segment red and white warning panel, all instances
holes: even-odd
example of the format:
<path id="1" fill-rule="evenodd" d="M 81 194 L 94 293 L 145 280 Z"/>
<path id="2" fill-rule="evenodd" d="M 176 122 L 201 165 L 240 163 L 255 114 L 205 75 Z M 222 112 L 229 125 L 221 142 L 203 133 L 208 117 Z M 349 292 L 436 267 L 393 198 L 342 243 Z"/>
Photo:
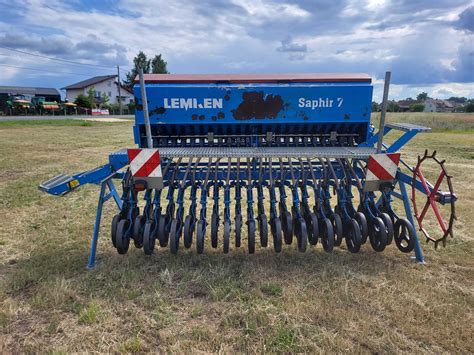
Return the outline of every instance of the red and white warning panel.
<path id="1" fill-rule="evenodd" d="M 159 153 L 158 149 L 128 149 L 127 151 L 129 160 L 130 168 L 133 177 L 134 183 L 146 182 L 147 186 L 145 187 L 152 189 L 163 189 L 163 180 Z"/>
<path id="2" fill-rule="evenodd" d="M 370 156 L 368 162 L 367 167 L 366 178 L 364 187 L 364 191 L 377 191 L 382 183 L 389 183 L 394 181 L 396 176 L 397 171 L 400 159 L 400 153 L 389 153 L 385 154 L 375 154 Z"/>

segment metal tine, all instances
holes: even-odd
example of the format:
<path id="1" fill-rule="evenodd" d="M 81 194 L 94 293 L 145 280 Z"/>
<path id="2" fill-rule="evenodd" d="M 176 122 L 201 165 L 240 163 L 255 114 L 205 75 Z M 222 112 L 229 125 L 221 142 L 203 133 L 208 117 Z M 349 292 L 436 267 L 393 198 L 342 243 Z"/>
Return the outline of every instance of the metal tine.
<path id="1" fill-rule="evenodd" d="M 324 160 L 322 158 L 318 158 L 322 167 L 323 173 L 320 178 L 321 181 L 321 179 L 326 183 L 328 182 L 327 173 L 327 169 Z"/>
<path id="2" fill-rule="evenodd" d="M 336 188 L 337 189 L 339 189 L 339 182 L 336 174 L 329 158 L 326 158 L 327 163 L 332 176 L 333 176 Z"/>
<path id="3" fill-rule="evenodd" d="M 204 186 L 208 187 L 207 186 L 208 182 L 211 169 L 212 162 L 212 158 L 210 158 L 208 164 L 208 169 L 207 169 L 204 181 Z"/>
<path id="4" fill-rule="evenodd" d="M 282 183 L 284 182 L 285 178 L 285 176 L 283 166 L 282 158 L 279 158 L 280 169 L 280 173 L 281 177 L 280 178 Z"/>
<path id="5" fill-rule="evenodd" d="M 366 177 L 367 169 L 367 163 L 364 167 L 364 165 L 360 159 L 357 159 L 356 162 L 360 167 L 364 176 L 364 178 Z"/>
<path id="6" fill-rule="evenodd" d="M 307 160 L 309 167 L 310 171 L 314 186 L 316 187 L 317 185 L 316 177 L 314 173 L 314 170 L 310 159 L 308 156 Z"/>
<path id="7" fill-rule="evenodd" d="M 236 183 L 238 184 L 240 180 L 240 157 L 237 158 L 236 170 L 237 174 L 236 175 Z"/>
<path id="8" fill-rule="evenodd" d="M 168 162 L 168 164 L 164 167 L 162 176 L 165 177 L 172 163 L 172 159 L 171 158 Z"/>
<path id="9" fill-rule="evenodd" d="M 187 178 L 188 175 L 193 161 L 193 157 L 191 157 L 187 165 L 185 173 L 182 180 L 181 179 L 180 188 L 184 188 L 186 184 Z"/>
<path id="10" fill-rule="evenodd" d="M 362 189 L 362 183 L 360 179 L 355 171 L 352 166 L 353 165 L 349 163 L 348 159 L 344 159 L 345 163 L 346 161 L 346 166 L 347 166 L 352 176 L 355 180 L 357 184 L 358 189 Z"/>
<path id="11" fill-rule="evenodd" d="M 218 175 L 220 160 L 223 158 L 218 158 L 215 163 L 216 165 L 215 164 L 214 176 L 214 180 L 217 184 L 218 179 Z"/>
<path id="12" fill-rule="evenodd" d="M 196 178 L 196 173 L 199 162 L 200 164 L 201 157 L 198 157 L 194 165 L 193 170 L 192 181 L 194 182 Z"/>
<path id="13" fill-rule="evenodd" d="M 252 183 L 251 165 L 251 159 L 249 158 L 247 158 L 247 162 L 248 178 L 247 176 L 248 180 L 248 186 L 251 187 Z"/>
<path id="14" fill-rule="evenodd" d="M 290 172 L 292 181 L 292 185 L 296 185 L 296 181 L 294 173 L 293 165 L 292 163 L 292 159 L 290 158 L 288 158 Z"/>
<path id="15" fill-rule="evenodd" d="M 262 183 L 263 179 L 263 158 L 260 158 L 259 161 L 259 183 Z"/>
<path id="16" fill-rule="evenodd" d="M 231 158 L 228 158 L 228 167 L 226 181 L 226 185 L 229 185 L 230 181 L 231 171 Z"/>
<path id="17" fill-rule="evenodd" d="M 273 186 L 273 174 L 272 165 L 272 161 L 271 157 L 267 158 L 266 157 L 267 164 L 268 162 L 269 170 L 269 178 L 270 186 Z"/>
<path id="18" fill-rule="evenodd" d="M 342 169 L 343 175 L 340 180 L 341 184 L 349 185 L 351 180 L 348 176 L 345 166 L 340 158 L 336 158 L 337 163 L 339 164 Z"/>
<path id="19" fill-rule="evenodd" d="M 175 165 L 175 168 L 174 168 L 172 177 L 171 182 L 174 183 L 174 181 L 175 181 L 179 166 L 180 165 L 183 158 L 181 156 L 177 161 Z"/>

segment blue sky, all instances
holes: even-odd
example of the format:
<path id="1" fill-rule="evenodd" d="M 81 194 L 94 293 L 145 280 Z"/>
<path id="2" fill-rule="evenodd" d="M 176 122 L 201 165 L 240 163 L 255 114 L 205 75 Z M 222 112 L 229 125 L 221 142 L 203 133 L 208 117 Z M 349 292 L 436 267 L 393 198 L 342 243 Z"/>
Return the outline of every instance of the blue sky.
<path id="1" fill-rule="evenodd" d="M 150 56 L 162 52 L 171 73 L 314 72 L 367 72 L 373 76 L 375 85 L 375 99 L 380 101 L 382 81 L 385 70 L 392 70 L 391 98 L 406 98 L 424 90 L 434 97 L 466 96 L 474 98 L 474 1 L 458 0 L 304 0 L 293 1 L 253 0 L 180 0 L 174 1 L 152 0 L 130 0 L 112 1 L 72 0 L 65 2 L 53 0 L 8 1 L 0 0 L 2 11 L 0 18 L 0 46 L 105 67 L 82 66 L 56 62 L 0 48 L 0 85 L 46 86 L 60 88 L 91 76 L 114 73 L 117 63 L 127 71 L 137 51 L 142 50 Z"/>

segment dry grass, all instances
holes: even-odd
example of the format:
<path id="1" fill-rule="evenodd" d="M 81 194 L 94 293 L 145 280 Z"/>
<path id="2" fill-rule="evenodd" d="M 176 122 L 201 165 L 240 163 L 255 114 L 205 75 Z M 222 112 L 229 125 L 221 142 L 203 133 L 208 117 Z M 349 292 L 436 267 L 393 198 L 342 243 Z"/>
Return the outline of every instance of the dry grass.
<path id="1" fill-rule="evenodd" d="M 433 352 L 470 353 L 474 352 L 473 333 L 474 279 L 473 239 L 474 219 L 474 133 L 459 131 L 463 123 L 456 122 L 456 132 L 433 133 L 417 137 L 404 152 L 411 162 L 424 148 L 437 149 L 440 156 L 448 159 L 448 167 L 460 196 L 455 237 L 445 249 L 436 250 L 422 242 L 427 262 L 426 266 L 413 263 L 393 245 L 382 253 L 374 253 L 367 244 L 359 254 L 354 255 L 341 248 L 330 254 L 324 253 L 319 245 L 304 254 L 297 253 L 294 246 L 277 255 L 271 250 L 257 250 L 256 255 L 250 256 L 243 250 L 232 250 L 228 256 L 207 247 L 205 255 L 197 256 L 193 249 L 173 256 L 166 250 L 159 250 L 151 257 L 145 257 L 142 251 L 133 249 L 125 256 L 119 256 L 109 243 L 109 222 L 114 211 L 111 203 L 105 209 L 98 253 L 100 263 L 94 271 L 85 271 L 85 266 L 97 200 L 98 186 L 87 186 L 64 198 L 51 197 L 36 190 L 38 183 L 57 173 L 81 171 L 105 162 L 109 151 L 132 145 L 131 123 L 103 124 L 4 124 L 0 125 L 0 287 L 0 352 L 75 352 L 82 351 L 120 352 L 166 351 L 173 352 L 263 352 Z M 474 116 L 450 115 L 451 119 L 473 124 Z M 390 115 L 389 120 L 413 121 L 410 115 Z"/>

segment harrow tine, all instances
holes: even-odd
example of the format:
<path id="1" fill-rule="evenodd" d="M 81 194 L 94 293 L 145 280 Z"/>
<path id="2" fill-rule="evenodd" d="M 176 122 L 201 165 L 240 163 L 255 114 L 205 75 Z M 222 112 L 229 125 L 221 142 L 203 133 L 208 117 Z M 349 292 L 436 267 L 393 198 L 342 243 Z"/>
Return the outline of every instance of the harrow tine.
<path id="1" fill-rule="evenodd" d="M 288 161 L 292 183 L 291 187 L 292 193 L 292 201 L 293 199 L 292 211 L 294 231 L 297 240 L 298 250 L 301 252 L 305 252 L 307 247 L 308 235 L 305 221 L 301 214 L 300 209 L 300 201 L 298 191 L 298 183 L 295 176 L 291 157 Z"/>
<path id="2" fill-rule="evenodd" d="M 175 217 L 172 221 L 170 227 L 170 239 L 169 244 L 171 253 L 176 254 L 179 248 L 179 240 L 180 240 L 183 228 L 184 202 L 185 189 L 189 186 L 188 180 L 187 178 L 193 163 L 193 158 L 191 157 L 188 162 L 184 175 L 179 184 L 178 190 L 177 201 L 176 201 L 178 206 Z"/>
<path id="3" fill-rule="evenodd" d="M 193 166 L 191 179 L 190 184 L 191 189 L 189 198 L 190 202 L 188 213 L 184 221 L 183 232 L 183 240 L 185 248 L 190 248 L 192 244 L 192 239 L 196 223 L 196 210 L 197 192 L 198 184 L 196 181 L 196 172 L 201 159 L 199 156 Z"/>
<path id="4" fill-rule="evenodd" d="M 230 184 L 231 174 L 232 166 L 231 168 L 232 161 L 231 163 L 231 158 L 228 158 L 227 170 L 227 174 L 225 182 L 224 191 L 224 222 L 223 245 L 223 249 L 224 253 L 228 253 L 230 244 L 231 223 L 230 206 L 230 201 L 231 203 L 230 194 Z"/>
<path id="5" fill-rule="evenodd" d="M 279 158 L 280 172 L 279 190 L 280 196 L 280 201 L 279 205 L 280 211 L 280 217 L 284 238 L 285 244 L 291 245 L 293 240 L 293 224 L 292 217 L 286 206 L 286 198 L 287 198 L 285 190 L 285 185 L 286 179 L 284 171 L 283 163 L 282 158 Z"/>
<path id="6" fill-rule="evenodd" d="M 242 212 L 241 207 L 241 199 L 242 199 L 241 195 L 240 164 L 240 157 L 237 158 L 236 168 L 235 191 L 235 202 L 236 200 L 235 209 L 235 246 L 240 248 L 241 244 L 241 233 L 243 222 Z"/>
<path id="7" fill-rule="evenodd" d="M 257 185 L 258 201 L 258 228 L 260 236 L 260 243 L 262 247 L 268 247 L 268 226 L 267 217 L 265 213 L 264 201 L 265 197 L 264 196 L 263 183 L 264 167 L 263 158 L 259 160 L 259 176 Z"/>
<path id="8" fill-rule="evenodd" d="M 280 218 L 278 217 L 276 203 L 277 205 L 275 186 L 273 176 L 272 161 L 269 157 L 267 161 L 268 162 L 269 172 L 269 181 L 270 183 L 268 187 L 269 188 L 270 202 L 270 224 L 273 240 L 274 250 L 277 252 L 281 252 L 282 248 L 282 228 Z"/>
<path id="9" fill-rule="evenodd" d="M 218 244 L 218 232 L 220 219 L 219 212 L 219 189 L 221 182 L 219 178 L 219 174 L 220 158 L 216 162 L 214 171 L 213 192 L 213 206 L 211 218 L 211 244 L 212 248 L 217 248 Z"/>

